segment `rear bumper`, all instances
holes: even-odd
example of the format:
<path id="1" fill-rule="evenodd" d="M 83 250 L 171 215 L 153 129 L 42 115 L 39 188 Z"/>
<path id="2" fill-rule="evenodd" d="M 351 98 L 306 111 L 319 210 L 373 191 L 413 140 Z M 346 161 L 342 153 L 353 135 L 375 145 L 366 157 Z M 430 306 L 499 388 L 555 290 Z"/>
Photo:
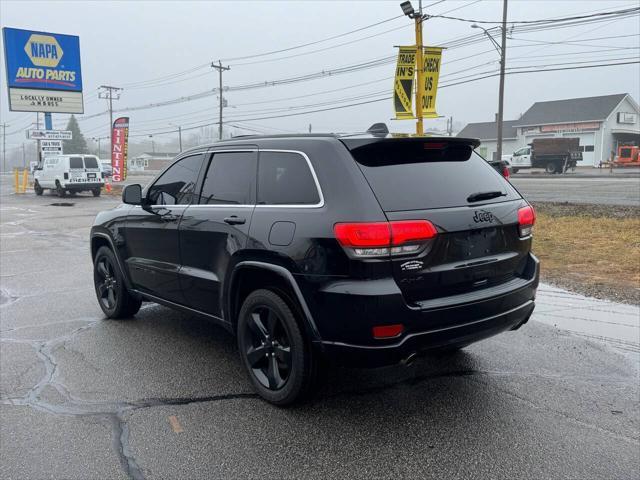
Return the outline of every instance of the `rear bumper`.
<path id="1" fill-rule="evenodd" d="M 85 191 L 92 190 L 98 188 L 102 188 L 105 184 L 102 182 L 93 182 L 91 183 L 67 183 L 63 186 L 65 190 L 72 191 Z"/>
<path id="2" fill-rule="evenodd" d="M 506 331 L 516 329 L 527 322 L 533 311 L 535 305 L 533 300 L 529 300 L 518 307 L 489 317 L 479 319 L 466 323 L 447 326 L 406 335 L 397 343 L 379 346 L 359 345 L 327 341 L 323 342 L 324 351 L 327 357 L 339 364 L 344 365 L 364 367 L 376 367 L 394 364 L 398 363 L 413 355 L 427 352 L 434 349 L 450 347 L 461 347 L 490 337 Z"/>
<path id="3" fill-rule="evenodd" d="M 506 331 L 516 329 L 528 321 L 535 307 L 534 301 L 539 279 L 539 262 L 536 257 L 530 254 L 527 279 L 506 284 L 498 288 L 475 291 L 468 294 L 408 305 L 397 288 L 395 281 L 372 281 L 367 288 L 359 291 L 352 283 L 339 290 L 333 284 L 316 291 L 315 302 L 321 313 L 316 319 L 322 338 L 323 350 L 329 359 L 343 365 L 373 367 L 394 364 L 416 353 L 446 347 L 464 346 Z M 372 338 L 372 326 L 402 323 L 404 331 L 398 338 L 378 340 Z"/>

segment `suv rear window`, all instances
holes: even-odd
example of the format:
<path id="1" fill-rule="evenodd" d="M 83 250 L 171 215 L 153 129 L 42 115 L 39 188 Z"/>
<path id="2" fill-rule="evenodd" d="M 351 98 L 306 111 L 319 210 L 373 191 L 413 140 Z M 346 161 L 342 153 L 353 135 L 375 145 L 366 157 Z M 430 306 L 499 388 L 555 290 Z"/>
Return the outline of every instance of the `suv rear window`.
<path id="1" fill-rule="evenodd" d="M 520 198 L 518 193 L 481 157 L 475 153 L 469 145 L 434 141 L 428 142 L 411 140 L 413 141 L 387 141 L 365 145 L 352 150 L 352 154 L 365 176 L 384 211 L 396 211 L 451 207 L 470 205 L 466 198 L 473 193 L 499 191 L 507 194 L 490 200 L 484 200 L 483 203 L 491 203 Z"/>
<path id="2" fill-rule="evenodd" d="M 84 161 L 85 168 L 99 168 L 97 159 L 94 157 L 86 157 L 85 156 Z"/>
<path id="3" fill-rule="evenodd" d="M 70 157 L 70 169 L 84 169 L 83 158 L 81 157 Z"/>

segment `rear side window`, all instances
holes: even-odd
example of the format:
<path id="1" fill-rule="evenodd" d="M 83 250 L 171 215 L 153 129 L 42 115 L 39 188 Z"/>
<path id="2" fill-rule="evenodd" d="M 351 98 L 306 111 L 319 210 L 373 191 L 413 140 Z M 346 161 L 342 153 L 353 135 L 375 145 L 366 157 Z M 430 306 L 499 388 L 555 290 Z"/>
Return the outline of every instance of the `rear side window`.
<path id="1" fill-rule="evenodd" d="M 258 180 L 258 204 L 273 205 L 314 205 L 320 203 L 320 196 L 311 171 L 306 159 L 301 154 L 290 152 L 272 152 L 266 151 L 260 153 Z"/>
<path id="2" fill-rule="evenodd" d="M 255 196 L 255 184 L 257 165 L 257 152 L 229 152 L 227 153 L 215 153 L 212 158 L 204 180 L 200 200 L 200 204 L 254 205 Z"/>
<path id="3" fill-rule="evenodd" d="M 69 159 L 70 165 L 70 169 L 84 169 L 83 157 L 70 157 L 70 161 Z"/>
<path id="4" fill-rule="evenodd" d="M 85 156 L 84 161 L 85 168 L 99 168 L 97 159 L 94 157 L 86 157 Z"/>
<path id="5" fill-rule="evenodd" d="M 192 198 L 197 180 L 202 164 L 202 154 L 198 154 L 183 158 L 169 167 L 153 185 L 149 189 L 147 196 L 151 204 L 156 205 L 166 205 L 187 204 L 191 203 Z"/>
<path id="6" fill-rule="evenodd" d="M 382 207 L 386 211 L 397 211 L 477 205 L 466 200 L 473 193 L 500 191 L 506 195 L 481 202 L 490 203 L 520 198 L 518 193 L 489 164 L 466 145 L 416 141 L 408 142 L 393 142 L 376 143 L 353 149 L 352 154 L 359 165 Z"/>

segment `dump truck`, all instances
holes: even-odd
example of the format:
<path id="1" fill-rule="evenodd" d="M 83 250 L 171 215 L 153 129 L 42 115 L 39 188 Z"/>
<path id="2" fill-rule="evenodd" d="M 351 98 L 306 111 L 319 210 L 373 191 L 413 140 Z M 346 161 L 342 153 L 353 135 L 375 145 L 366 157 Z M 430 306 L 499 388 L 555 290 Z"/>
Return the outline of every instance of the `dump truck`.
<path id="1" fill-rule="evenodd" d="M 640 147 L 633 145 L 622 145 L 618 147 L 618 153 L 615 159 L 615 166 L 640 166 Z"/>
<path id="2" fill-rule="evenodd" d="M 516 151 L 513 155 L 511 161 L 512 173 L 517 173 L 518 170 L 524 168 L 544 168 L 546 172 L 550 174 L 563 173 L 576 167 L 577 162 L 582 160 L 582 154 L 580 150 L 579 138 L 554 137 L 552 138 L 535 138 L 531 144 Z"/>

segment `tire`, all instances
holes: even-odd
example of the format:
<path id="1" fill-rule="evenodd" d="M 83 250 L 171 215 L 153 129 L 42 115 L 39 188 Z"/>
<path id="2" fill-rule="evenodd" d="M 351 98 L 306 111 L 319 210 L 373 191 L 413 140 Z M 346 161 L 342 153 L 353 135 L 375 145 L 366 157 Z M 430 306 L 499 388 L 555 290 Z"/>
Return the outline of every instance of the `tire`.
<path id="1" fill-rule="evenodd" d="M 554 174 L 557 173 L 558 169 L 558 165 L 554 162 L 548 162 L 546 165 L 545 169 L 546 173 L 550 174 Z"/>
<path id="2" fill-rule="evenodd" d="M 56 181 L 56 191 L 58 196 L 62 198 L 64 198 L 66 195 L 66 191 L 64 190 L 59 182 L 60 181 Z"/>
<path id="3" fill-rule="evenodd" d="M 43 194 L 44 189 L 40 186 L 39 182 L 36 180 L 34 183 L 34 191 L 37 196 L 42 196 Z"/>
<path id="4" fill-rule="evenodd" d="M 101 193 L 101 189 L 100 188 L 96 188 L 92 190 L 92 193 L 94 197 L 99 197 Z"/>
<path id="5" fill-rule="evenodd" d="M 519 169 L 520 168 L 512 168 L 511 171 L 512 174 L 514 174 L 518 173 Z"/>
<path id="6" fill-rule="evenodd" d="M 320 357 L 314 353 L 310 340 L 305 336 L 300 323 L 290 307 L 280 295 L 270 290 L 261 289 L 253 292 L 246 298 L 239 313 L 237 331 L 238 346 L 241 360 L 256 391 L 265 400 L 275 405 L 284 406 L 298 402 L 308 397 L 316 388 L 320 371 Z"/>
<path id="7" fill-rule="evenodd" d="M 138 312 L 141 306 L 142 300 L 128 291 L 124 282 L 123 272 L 121 272 L 114 254 L 110 248 L 103 246 L 98 249 L 94 259 L 94 285 L 99 305 L 103 311 L 107 318 L 116 319 L 130 318 Z"/>

